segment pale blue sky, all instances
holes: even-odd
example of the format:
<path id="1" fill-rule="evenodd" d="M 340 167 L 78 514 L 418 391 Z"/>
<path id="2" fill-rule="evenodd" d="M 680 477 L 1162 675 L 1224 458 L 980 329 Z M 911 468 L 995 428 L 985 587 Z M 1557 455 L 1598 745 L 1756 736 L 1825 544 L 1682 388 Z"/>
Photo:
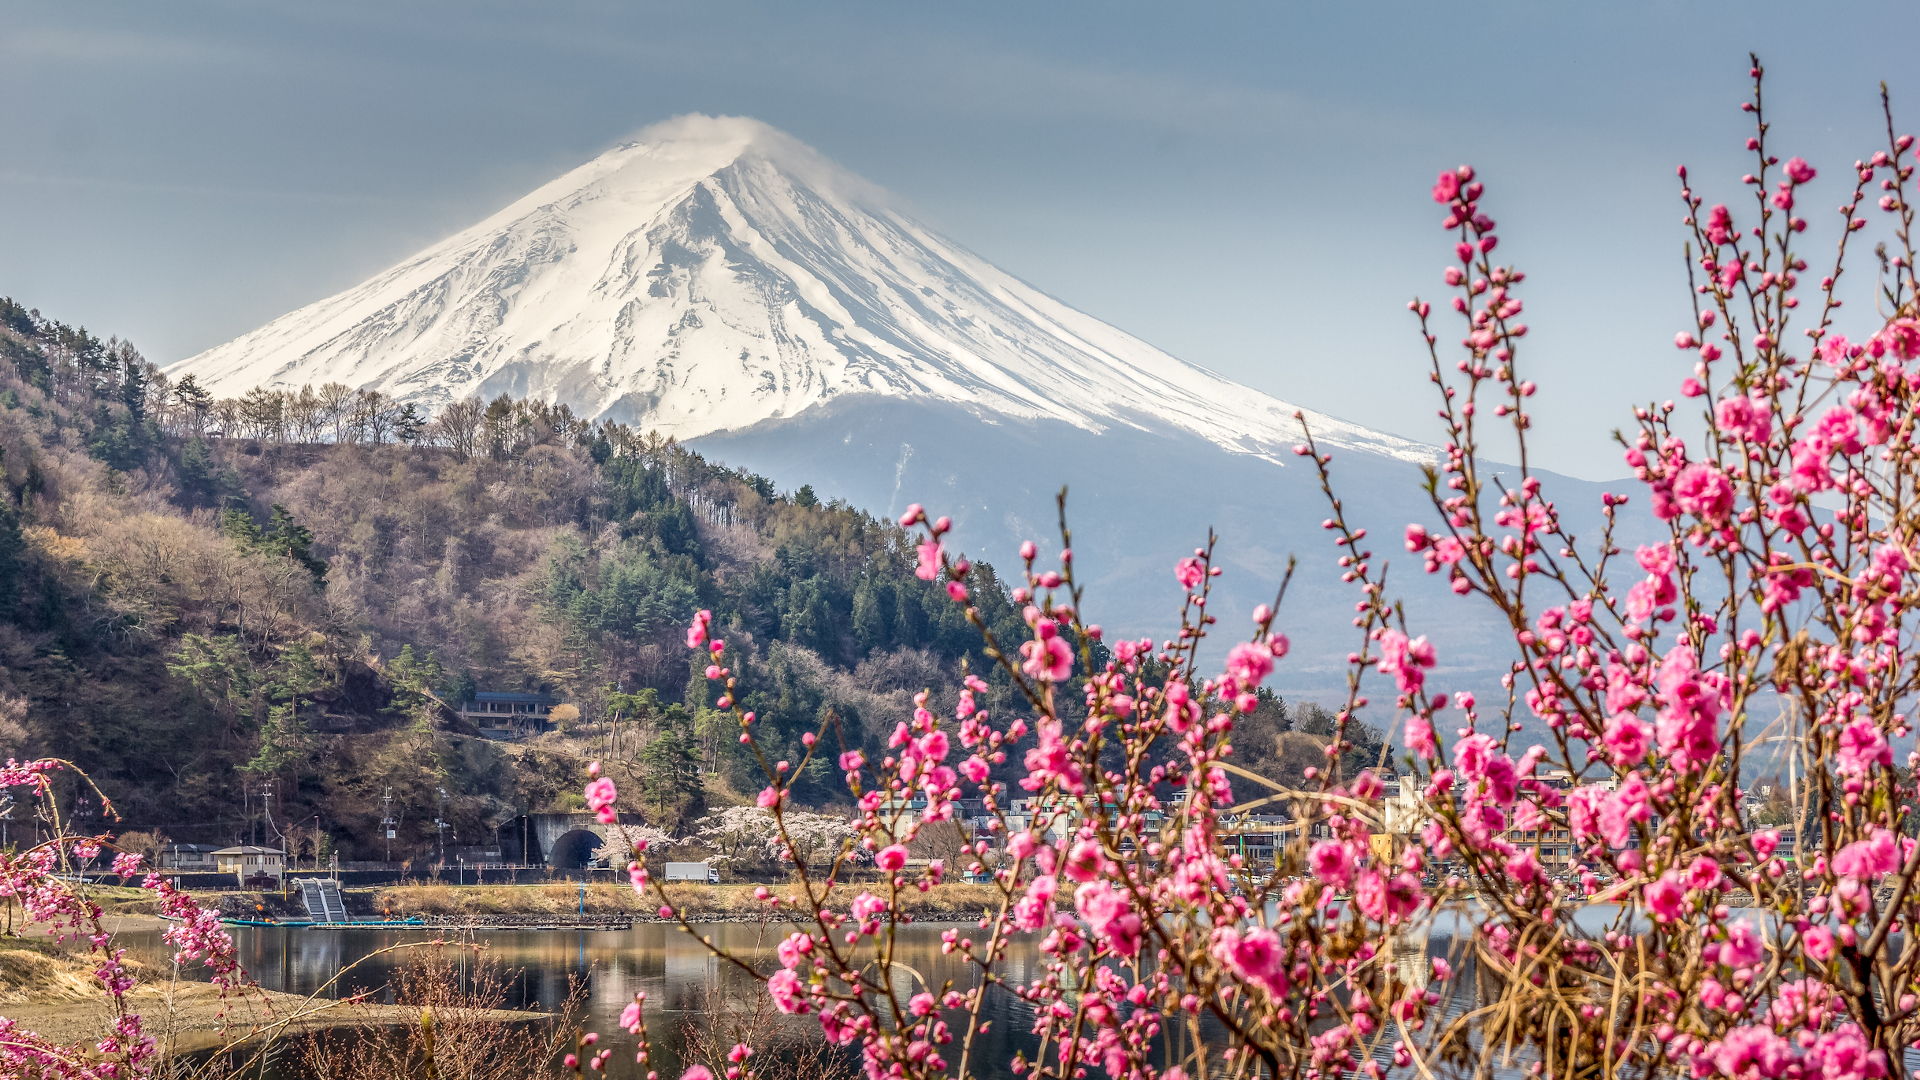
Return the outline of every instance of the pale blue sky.
<path id="1" fill-rule="evenodd" d="M 1911 128 L 1920 129 L 1920 80 L 1910 76 L 1920 11 L 1914 4 L 1147 4 L 262 2 L 0 4 L 0 198 L 8 209 L 0 290 L 55 316 L 130 337 L 156 362 L 173 362 L 353 283 L 486 214 L 650 122 L 689 111 L 751 115 L 781 127 L 897 194 L 919 217 L 1036 285 L 1173 353 L 1290 400 L 1410 437 L 1432 437 L 1423 360 L 1403 302 L 1415 290 L 1434 295 L 1447 248 L 1425 190 L 1438 167 L 1470 160 L 1483 169 L 1508 254 L 1533 276 L 1527 287 L 1544 465 L 1595 478 L 1619 473 L 1604 437 L 1636 397 L 1668 396 L 1686 369 L 1670 341 L 1686 313 L 1673 165 L 1686 159 L 1728 200 L 1738 194 L 1747 48 L 1768 62 L 1775 145 L 1824 167 L 1813 219 L 1839 203 L 1845 165 L 1878 146 L 1877 81 L 1887 78 Z"/>

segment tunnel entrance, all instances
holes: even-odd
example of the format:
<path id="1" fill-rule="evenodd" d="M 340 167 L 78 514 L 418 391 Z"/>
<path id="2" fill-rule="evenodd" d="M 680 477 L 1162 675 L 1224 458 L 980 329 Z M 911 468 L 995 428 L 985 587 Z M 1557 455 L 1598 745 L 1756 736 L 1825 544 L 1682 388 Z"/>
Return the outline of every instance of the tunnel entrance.
<path id="1" fill-rule="evenodd" d="M 551 846 L 548 861 L 555 869 L 582 869 L 591 861 L 594 851 L 606 843 L 605 839 L 591 830 L 578 829 L 562 834 Z"/>

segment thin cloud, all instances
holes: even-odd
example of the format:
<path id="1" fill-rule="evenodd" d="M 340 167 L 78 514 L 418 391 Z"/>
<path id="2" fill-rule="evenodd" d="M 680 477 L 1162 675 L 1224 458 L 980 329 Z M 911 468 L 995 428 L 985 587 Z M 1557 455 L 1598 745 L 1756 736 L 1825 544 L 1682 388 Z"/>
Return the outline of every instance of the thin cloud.
<path id="1" fill-rule="evenodd" d="M 392 197 L 366 193 L 289 190 L 174 183 L 106 177 L 94 177 L 37 173 L 14 169 L 0 169 L 0 183 L 32 184 L 63 188 L 79 187 L 102 190 L 175 194 L 223 198 L 244 198 L 269 201 L 340 204 L 450 207 L 456 204 L 443 200 Z"/>

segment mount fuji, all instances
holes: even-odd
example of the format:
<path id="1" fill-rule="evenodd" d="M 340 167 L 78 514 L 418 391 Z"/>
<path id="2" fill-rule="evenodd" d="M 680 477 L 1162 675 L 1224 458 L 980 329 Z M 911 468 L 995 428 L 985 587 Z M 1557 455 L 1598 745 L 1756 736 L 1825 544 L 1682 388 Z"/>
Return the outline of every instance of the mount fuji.
<path id="1" fill-rule="evenodd" d="M 1024 283 L 895 209 L 886 194 L 787 135 L 749 118 L 686 116 L 652 127 L 478 223 L 357 286 L 167 368 L 224 396 L 335 381 L 433 407 L 470 395 L 533 396 L 679 438 L 723 461 L 890 516 L 914 500 L 955 518 L 957 544 L 1011 571 L 1018 541 L 1056 536 L 1053 495 L 1069 485 L 1077 567 L 1090 582 L 1089 611 L 1117 631 L 1166 633 L 1179 600 L 1170 567 L 1217 528 L 1227 575 L 1216 611 L 1230 629 L 1274 590 L 1290 551 L 1308 556 L 1284 611 L 1298 648 L 1280 681 L 1298 691 L 1333 691 L 1346 653 L 1360 644 L 1348 626 L 1355 597 L 1337 583 L 1317 478 L 1291 454 L 1303 419 L 1335 457 L 1347 515 L 1383 534 L 1433 514 L 1420 489 L 1420 465 L 1436 460 L 1437 449 L 1302 409 L 1175 358 Z M 1421 575 L 1397 573 L 1398 587 L 1450 612 L 1448 661 L 1464 674 L 1497 670 L 1502 634 Z"/>

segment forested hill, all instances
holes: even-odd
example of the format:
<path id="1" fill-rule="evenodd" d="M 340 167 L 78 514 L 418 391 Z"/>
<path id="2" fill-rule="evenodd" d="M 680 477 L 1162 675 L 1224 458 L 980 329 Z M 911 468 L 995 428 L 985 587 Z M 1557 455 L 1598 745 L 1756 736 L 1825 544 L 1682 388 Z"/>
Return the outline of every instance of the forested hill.
<path id="1" fill-rule="evenodd" d="M 396 854 L 422 854 L 442 806 L 458 838 L 479 843 L 516 814 L 576 805 L 582 754 L 628 758 L 650 813 L 671 829 L 719 798 L 759 788 L 682 637 L 693 610 L 711 608 L 721 633 L 737 646 L 768 756 L 800 760 L 799 736 L 831 709 L 846 742 L 876 749 L 922 688 L 952 694 L 963 658 L 1006 690 L 955 604 L 917 576 L 908 538 L 893 524 L 720 465 L 668 441 L 531 401 L 459 402 L 431 420 L 382 396 L 335 385 L 217 401 L 188 379 L 173 384 L 126 342 L 96 337 L 0 299 L 0 757 L 48 754 L 75 759 L 117 800 L 126 822 L 186 842 L 231 842 L 262 817 L 261 791 L 279 831 L 323 834 L 346 858 L 379 856 L 375 827 L 388 791 L 402 811 Z M 475 689 L 556 692 L 579 710 L 566 733 L 514 748 L 464 735 L 443 705 Z M 1003 641 L 1026 636 L 1006 591 L 990 578 L 975 589 L 976 604 Z M 824 758 L 800 782 L 802 800 L 833 799 L 838 771 Z M 1263 720 L 1276 752 L 1285 750 L 1287 716 L 1277 700 Z"/>

